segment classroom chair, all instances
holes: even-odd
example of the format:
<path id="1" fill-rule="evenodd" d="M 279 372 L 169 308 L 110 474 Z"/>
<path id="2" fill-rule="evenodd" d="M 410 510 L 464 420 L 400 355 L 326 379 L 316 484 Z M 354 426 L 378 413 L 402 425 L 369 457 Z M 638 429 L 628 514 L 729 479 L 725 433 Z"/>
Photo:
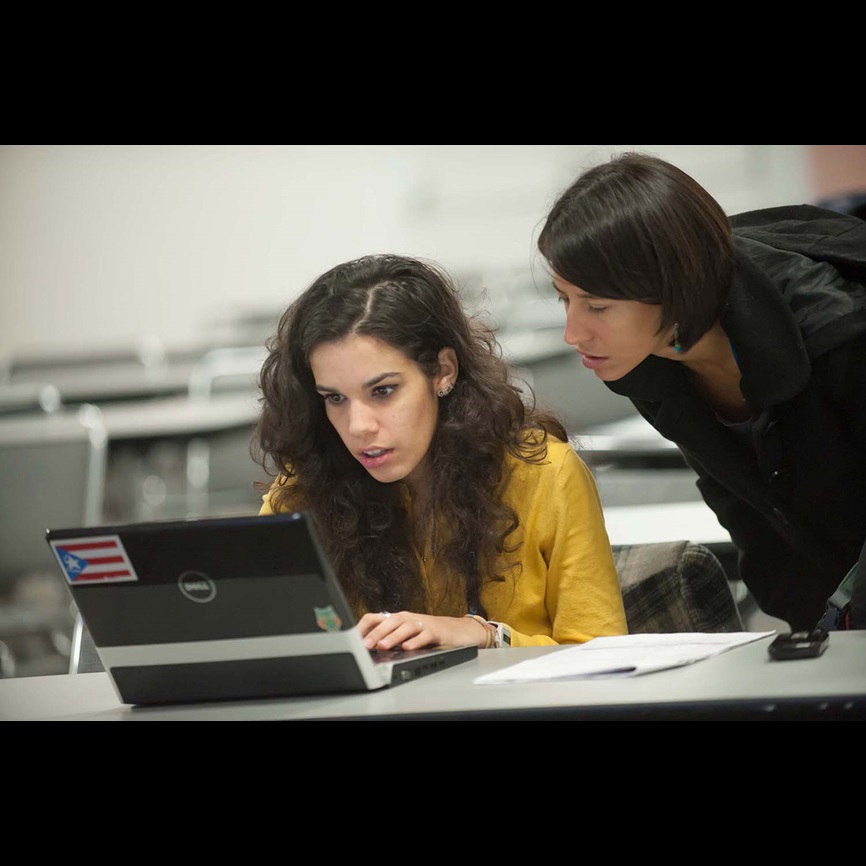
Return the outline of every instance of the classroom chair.
<path id="1" fill-rule="evenodd" d="M 704 545 L 685 540 L 613 546 L 614 558 L 620 582 L 630 633 L 725 632 L 746 631 L 725 570 L 717 556 Z"/>

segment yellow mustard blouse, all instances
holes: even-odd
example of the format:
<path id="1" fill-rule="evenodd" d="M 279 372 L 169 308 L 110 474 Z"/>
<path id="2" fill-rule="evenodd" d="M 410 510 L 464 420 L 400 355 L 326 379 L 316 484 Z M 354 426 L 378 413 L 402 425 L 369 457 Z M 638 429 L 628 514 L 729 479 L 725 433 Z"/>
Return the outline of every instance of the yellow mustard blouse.
<path id="1" fill-rule="evenodd" d="M 585 642 L 597 636 L 627 634 L 627 627 L 621 592 L 597 488 L 589 468 L 570 445 L 549 437 L 547 460 L 540 464 L 526 463 L 508 456 L 512 472 L 504 495 L 517 513 L 521 525 L 508 539 L 508 545 L 521 544 L 513 554 L 506 554 L 507 563 L 519 562 L 520 568 L 505 571 L 505 582 L 484 582 L 481 595 L 489 619 L 509 625 L 512 633 L 512 646 L 554 645 Z M 466 613 L 464 596 L 443 598 L 437 588 L 435 562 L 428 551 L 421 566 L 431 603 L 428 615 L 461 616 Z M 263 498 L 262 515 L 273 513 L 268 492 Z"/>

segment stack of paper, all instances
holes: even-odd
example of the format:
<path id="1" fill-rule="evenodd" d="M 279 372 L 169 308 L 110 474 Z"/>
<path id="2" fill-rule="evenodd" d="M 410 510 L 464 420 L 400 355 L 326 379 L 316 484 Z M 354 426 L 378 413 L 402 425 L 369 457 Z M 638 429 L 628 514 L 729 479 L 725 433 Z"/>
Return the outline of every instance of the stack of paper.
<path id="1" fill-rule="evenodd" d="M 524 683 L 586 678 L 635 676 L 655 671 L 684 666 L 719 654 L 735 647 L 772 635 L 773 631 L 759 632 L 642 634 L 596 638 L 583 644 L 568 647 L 498 670 L 475 679 L 474 684 Z"/>

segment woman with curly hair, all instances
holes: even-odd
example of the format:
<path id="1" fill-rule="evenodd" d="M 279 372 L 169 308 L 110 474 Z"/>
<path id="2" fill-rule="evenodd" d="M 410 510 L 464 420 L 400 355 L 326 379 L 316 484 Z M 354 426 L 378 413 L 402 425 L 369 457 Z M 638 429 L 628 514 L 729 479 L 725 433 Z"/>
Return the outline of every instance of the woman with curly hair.
<path id="1" fill-rule="evenodd" d="M 263 497 L 262 514 L 302 510 L 311 515 L 369 648 L 410 650 L 432 645 L 518 646 L 584 642 L 596 636 L 627 633 L 619 583 L 594 478 L 572 447 L 560 422 L 527 399 L 487 325 L 464 311 L 452 280 L 436 264 L 397 255 L 370 255 L 338 265 L 320 276 L 288 307 L 267 347 L 269 353 L 261 372 L 262 407 L 256 438 L 256 458 L 273 480 Z"/>

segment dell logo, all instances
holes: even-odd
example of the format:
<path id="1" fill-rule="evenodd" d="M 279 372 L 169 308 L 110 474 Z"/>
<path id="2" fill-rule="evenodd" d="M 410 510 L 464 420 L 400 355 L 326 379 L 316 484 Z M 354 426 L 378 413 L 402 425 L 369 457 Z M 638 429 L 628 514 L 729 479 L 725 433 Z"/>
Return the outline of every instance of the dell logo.
<path id="1" fill-rule="evenodd" d="M 203 573 L 192 571 L 182 573 L 178 580 L 178 585 L 182 594 L 192 601 L 200 603 L 206 603 L 211 601 L 215 598 L 216 592 L 216 584 Z"/>

